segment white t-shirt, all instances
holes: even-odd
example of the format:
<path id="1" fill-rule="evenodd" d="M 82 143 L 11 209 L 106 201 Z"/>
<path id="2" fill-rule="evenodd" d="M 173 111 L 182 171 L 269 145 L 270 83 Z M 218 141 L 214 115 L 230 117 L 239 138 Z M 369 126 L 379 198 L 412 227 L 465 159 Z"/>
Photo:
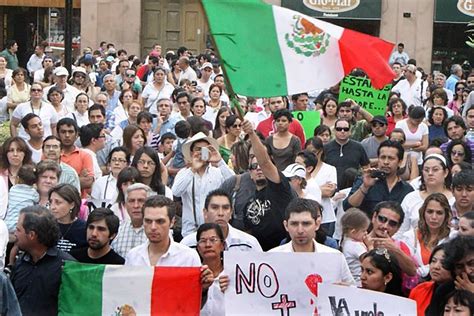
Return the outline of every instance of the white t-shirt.
<path id="1" fill-rule="evenodd" d="M 142 97 L 147 99 L 145 106 L 146 109 L 149 109 L 150 113 L 154 114 L 158 114 L 156 103 L 159 99 L 166 98 L 170 98 L 173 92 L 174 88 L 171 84 L 165 81 L 161 90 L 157 90 L 153 82 L 147 84 L 144 89 L 142 93 Z"/>
<path id="2" fill-rule="evenodd" d="M 315 177 L 313 177 L 318 185 L 321 186 L 327 183 L 327 182 L 335 184 L 337 187 L 337 172 L 335 167 L 325 163 L 323 163 L 320 169 Z M 336 215 L 334 211 L 335 206 L 330 197 L 321 198 L 321 204 L 323 208 L 322 223 L 328 223 L 336 221 Z"/>
<path id="3" fill-rule="evenodd" d="M 66 114 L 65 117 L 71 118 L 71 119 L 75 120 L 79 128 L 90 123 L 89 120 L 87 111 L 82 114 L 77 111 L 73 111 Z"/>
<path id="4" fill-rule="evenodd" d="M 57 113 L 52 105 L 46 102 L 41 102 L 40 109 L 33 109 L 30 102 L 25 102 L 18 105 L 12 113 L 12 117 L 13 117 L 21 121 L 23 117 L 30 113 L 34 113 L 40 117 L 43 125 L 44 133 L 45 138 L 52 135 L 51 125 L 57 123 L 58 121 Z M 30 139 L 29 135 L 25 131 L 22 125 L 19 123 L 19 131 L 18 136 L 26 140 Z"/>
<path id="5" fill-rule="evenodd" d="M 349 267 L 351 273 L 355 281 L 357 286 L 360 286 L 361 267 L 360 256 L 366 252 L 367 252 L 367 249 L 363 242 L 359 242 L 352 239 L 348 237 L 345 237 L 342 243 L 342 251 Z"/>
<path id="6" fill-rule="evenodd" d="M 28 146 L 32 152 L 32 161 L 37 164 L 38 163 L 41 161 L 42 157 L 42 148 L 38 150 L 32 147 L 30 143 L 28 141 L 26 142 Z"/>
<path id="7" fill-rule="evenodd" d="M 428 135 L 429 131 L 428 127 L 424 122 L 420 123 L 420 124 L 417 129 L 414 133 L 411 132 L 407 124 L 407 119 L 403 119 L 405 120 L 398 121 L 396 124 L 396 128 L 400 128 L 404 131 L 406 139 L 406 142 L 414 142 L 416 141 L 421 142 L 424 135 Z M 417 157 L 418 163 L 420 166 L 423 162 L 423 158 L 421 152 L 413 151 L 412 150 L 412 154 L 416 157 Z"/>

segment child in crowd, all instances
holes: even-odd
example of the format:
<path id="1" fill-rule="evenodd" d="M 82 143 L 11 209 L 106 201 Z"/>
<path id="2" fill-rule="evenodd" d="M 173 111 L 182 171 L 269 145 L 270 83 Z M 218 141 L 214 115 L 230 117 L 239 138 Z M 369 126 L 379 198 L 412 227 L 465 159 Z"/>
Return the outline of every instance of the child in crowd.
<path id="1" fill-rule="evenodd" d="M 173 156 L 173 144 L 176 139 L 176 135 L 172 133 L 166 133 L 161 136 L 159 147 L 159 150 L 158 154 L 164 165 L 167 165 Z"/>
<path id="2" fill-rule="evenodd" d="M 188 139 L 190 135 L 191 131 L 191 127 L 188 121 L 184 121 L 177 122 L 175 127 L 175 131 L 177 138 L 173 144 L 173 150 L 175 153 L 172 163 L 172 167 L 178 169 L 185 167 L 185 163 L 184 158 L 182 151 L 182 146 Z"/>
<path id="3" fill-rule="evenodd" d="M 12 187 L 9 192 L 8 199 L 9 202 L 7 212 L 5 219 L 9 232 L 11 233 L 15 230 L 19 215 L 20 210 L 28 206 L 34 205 L 38 203 L 40 198 L 39 194 L 34 186 L 37 181 L 36 169 L 34 165 L 26 164 L 21 167 L 18 172 L 18 183 Z"/>
<path id="4" fill-rule="evenodd" d="M 368 245 L 367 236 L 367 231 L 370 221 L 366 214 L 362 211 L 356 208 L 349 208 L 341 218 L 342 231 L 341 250 L 345 257 L 350 270 L 357 285 L 360 286 L 361 267 L 360 256 L 370 250 Z"/>

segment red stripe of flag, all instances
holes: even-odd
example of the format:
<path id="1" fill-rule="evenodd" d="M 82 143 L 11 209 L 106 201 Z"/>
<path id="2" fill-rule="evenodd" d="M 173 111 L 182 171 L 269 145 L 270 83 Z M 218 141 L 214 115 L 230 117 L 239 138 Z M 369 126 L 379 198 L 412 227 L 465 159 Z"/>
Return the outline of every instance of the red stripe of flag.
<path id="1" fill-rule="evenodd" d="M 151 310 L 151 315 L 162 316 L 172 316 L 181 315 L 198 316 L 200 312 L 201 298 L 200 267 L 155 267 L 152 285 Z"/>
<path id="2" fill-rule="evenodd" d="M 345 29 L 339 41 L 339 45 L 340 53 L 345 75 L 349 74 L 354 68 L 360 68 L 365 71 L 371 80 L 372 85 L 377 89 L 381 89 L 393 79 L 395 75 L 388 63 L 389 58 L 395 44 L 387 42 L 376 37 L 371 36 L 348 29 Z"/>

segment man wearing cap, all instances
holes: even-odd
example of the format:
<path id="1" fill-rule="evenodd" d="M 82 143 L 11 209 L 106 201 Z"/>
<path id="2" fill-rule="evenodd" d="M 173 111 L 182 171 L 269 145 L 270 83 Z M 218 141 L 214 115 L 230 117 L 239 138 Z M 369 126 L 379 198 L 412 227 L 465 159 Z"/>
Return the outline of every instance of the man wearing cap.
<path id="1" fill-rule="evenodd" d="M 186 79 L 192 82 L 197 80 L 197 75 L 195 71 L 190 67 L 190 61 L 188 57 L 184 56 L 182 56 L 178 61 L 178 65 L 181 70 L 181 72 L 178 81 L 178 85 L 180 84 L 182 80 Z"/>
<path id="2" fill-rule="evenodd" d="M 422 106 L 422 102 L 425 98 L 425 92 L 421 88 L 422 80 L 416 77 L 416 66 L 412 65 L 407 65 L 404 71 L 405 79 L 400 80 L 392 89 L 392 91 L 400 93 L 400 97 L 404 100 L 407 106 L 413 105 L 418 106 Z"/>
<path id="3" fill-rule="evenodd" d="M 62 105 L 65 106 L 68 112 L 73 112 L 75 109 L 74 105 L 76 96 L 80 93 L 80 90 L 68 84 L 67 81 L 69 74 L 68 70 L 64 67 L 61 66 L 56 68 L 53 73 L 54 75 L 54 80 L 55 84 L 50 86 L 45 89 L 43 97 L 45 101 L 49 101 L 46 98 L 51 87 L 56 87 L 63 92 L 64 96 L 63 100 L 61 102 Z"/>
<path id="4" fill-rule="evenodd" d="M 213 71 L 210 77 L 213 81 L 217 75 L 222 75 L 223 73 L 221 69 L 219 60 L 216 58 L 215 58 L 211 60 L 211 64 L 212 64 Z"/>
<path id="5" fill-rule="evenodd" d="M 311 172 L 307 173 L 305 166 L 298 163 L 294 163 L 287 166 L 282 172 L 284 176 L 288 179 L 293 190 L 297 193 L 298 197 L 310 199 L 314 200 L 321 203 L 321 191 L 319 187 L 315 181 L 311 179 Z M 307 176 L 309 177 L 307 181 Z"/>
<path id="6" fill-rule="evenodd" d="M 370 166 L 377 166 L 378 162 L 378 158 L 377 153 L 379 147 L 381 143 L 387 139 L 386 133 L 388 125 L 387 124 L 387 119 L 382 115 L 378 115 L 373 117 L 371 124 L 372 136 L 364 139 L 361 143 L 370 161 Z"/>
<path id="7" fill-rule="evenodd" d="M 204 95 L 204 97 L 207 101 L 209 98 L 209 89 L 211 85 L 214 81 L 210 78 L 213 70 L 213 67 L 211 63 L 207 62 L 206 62 L 200 67 L 201 73 L 201 77 L 197 82 L 197 86 L 201 87 Z"/>
<path id="8" fill-rule="evenodd" d="M 183 237 L 195 232 L 198 226 L 204 223 L 203 209 L 206 197 L 209 192 L 218 188 L 228 178 L 235 174 L 225 163 L 218 151 L 219 146 L 214 138 L 206 136 L 203 132 L 199 132 L 183 144 L 182 150 L 184 158 L 188 165 L 188 167 L 181 169 L 177 174 L 172 187 L 173 195 L 182 198 L 182 233 Z"/>

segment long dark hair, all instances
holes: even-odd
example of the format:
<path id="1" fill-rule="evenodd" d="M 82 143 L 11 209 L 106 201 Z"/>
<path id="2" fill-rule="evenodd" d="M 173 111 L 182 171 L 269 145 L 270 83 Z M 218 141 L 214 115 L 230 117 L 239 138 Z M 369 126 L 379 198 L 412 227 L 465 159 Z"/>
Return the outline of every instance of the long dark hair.
<path id="1" fill-rule="evenodd" d="M 157 153 L 152 147 L 144 146 L 136 151 L 135 155 L 131 164 L 134 167 L 138 169 L 137 166 L 138 162 L 143 154 L 147 155 L 152 159 L 155 164 L 155 170 L 152 177 L 149 187 L 158 194 L 165 195 L 165 186 L 162 182 L 161 173 L 162 173 L 160 161 L 159 157 Z"/>
<path id="2" fill-rule="evenodd" d="M 392 279 L 386 284 L 385 293 L 401 296 L 403 296 L 402 291 L 402 276 L 400 267 L 397 260 L 393 254 L 386 249 L 374 249 L 364 254 L 361 260 L 362 261 L 367 258 L 370 260 L 371 264 L 382 271 L 383 276 L 385 276 L 389 273 L 392 273 Z"/>

